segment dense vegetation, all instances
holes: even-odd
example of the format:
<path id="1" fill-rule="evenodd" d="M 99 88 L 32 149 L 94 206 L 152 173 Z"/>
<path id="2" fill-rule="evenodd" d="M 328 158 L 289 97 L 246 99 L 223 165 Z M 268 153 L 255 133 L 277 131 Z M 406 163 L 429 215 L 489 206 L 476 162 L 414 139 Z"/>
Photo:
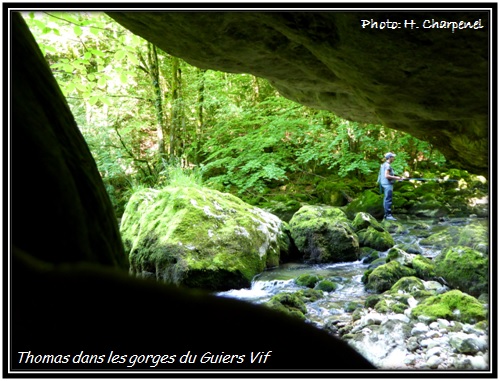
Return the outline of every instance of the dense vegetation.
<path id="1" fill-rule="evenodd" d="M 404 133 L 375 125 L 344 120 L 327 111 L 311 109 L 285 99 L 265 80 L 246 74 L 231 74 L 197 68 L 160 50 L 153 45 L 126 30 L 102 13 L 39 12 L 23 14 L 51 68 L 91 150 L 118 214 L 122 213 L 124 204 L 133 192 L 142 187 L 162 187 L 179 177 L 175 174 L 182 173 L 191 181 L 221 190 L 229 191 L 250 202 L 257 203 L 278 193 L 306 193 L 319 179 L 332 178 L 374 185 L 384 152 L 393 151 L 398 154 L 394 167 L 398 173 L 443 169 L 445 158 L 429 144 Z"/>

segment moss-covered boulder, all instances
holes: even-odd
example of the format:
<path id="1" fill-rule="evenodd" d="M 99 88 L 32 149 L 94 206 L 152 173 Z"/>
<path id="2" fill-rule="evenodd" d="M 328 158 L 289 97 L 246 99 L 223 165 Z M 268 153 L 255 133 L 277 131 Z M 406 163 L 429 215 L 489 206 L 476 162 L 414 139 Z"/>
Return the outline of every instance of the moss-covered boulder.
<path id="1" fill-rule="evenodd" d="M 314 274 L 301 274 L 301 275 L 294 279 L 295 284 L 301 286 L 310 288 L 314 288 L 317 283 L 324 278 Z"/>
<path id="2" fill-rule="evenodd" d="M 167 187 L 161 190 L 142 190 L 134 194 L 127 205 L 122 220 L 120 229 L 126 250 L 129 255 L 131 273 L 189 287 L 213 290 L 224 290 L 249 286 L 253 277 L 268 267 L 279 265 L 281 251 L 287 251 L 283 229 L 284 223 L 275 216 L 262 210 L 249 205 L 232 195 L 203 188 L 179 187 Z"/>
<path id="3" fill-rule="evenodd" d="M 334 291 L 338 288 L 338 284 L 337 284 L 331 280 L 327 279 L 324 279 L 320 281 L 314 286 L 315 290 L 318 290 L 326 292 L 330 292 Z"/>
<path id="4" fill-rule="evenodd" d="M 483 293 L 488 293 L 488 268 L 489 264 L 488 257 L 482 253 L 467 247 L 458 246 L 444 250 L 434 259 L 435 265 L 435 272 L 436 276 L 444 278 L 451 288 L 458 289 L 469 294 L 477 297 Z"/>
<path id="5" fill-rule="evenodd" d="M 273 309 L 293 317 L 303 320 L 305 320 L 305 314 L 307 313 L 307 309 L 305 304 L 297 293 L 279 293 L 271 298 L 268 302 L 265 303 L 266 306 Z"/>
<path id="6" fill-rule="evenodd" d="M 354 200 L 344 207 L 347 215 L 350 219 L 354 219 L 357 213 L 361 212 L 365 212 L 378 219 L 382 218 L 384 214 L 383 203 L 383 195 L 378 193 L 371 190 L 367 190 L 362 193 Z"/>
<path id="7" fill-rule="evenodd" d="M 323 291 L 324 290 L 307 288 L 308 289 L 302 289 L 294 293 L 297 297 L 299 297 L 302 302 L 307 303 L 311 303 L 323 298 L 324 296 Z M 321 280 L 319 283 L 322 282 Z"/>
<path id="8" fill-rule="evenodd" d="M 415 307 L 411 312 L 412 317 L 416 318 L 423 317 L 428 321 L 435 321 L 439 319 L 444 319 L 457 321 L 465 323 L 473 324 L 479 321 L 487 320 L 487 312 L 484 306 L 475 298 L 458 290 L 453 290 L 443 294 L 430 297 L 426 299 L 420 304 Z"/>
<path id="9" fill-rule="evenodd" d="M 339 208 L 327 206 L 304 206 L 294 215 L 289 224 L 291 235 L 299 251 L 302 253 L 305 260 L 313 263 L 331 263 L 351 261 L 356 261 L 359 257 L 359 244 L 357 235 L 355 234 L 345 213 Z"/>
<path id="10" fill-rule="evenodd" d="M 398 280 L 390 289 L 388 293 L 397 295 L 402 292 L 403 293 L 411 294 L 416 292 L 425 290 L 424 282 L 420 279 L 414 276 L 410 276 L 408 277 L 404 277 Z"/>
<path id="11" fill-rule="evenodd" d="M 416 272 L 417 277 L 426 280 L 432 279 L 436 276 L 435 269 L 435 262 L 430 259 L 425 257 L 421 255 L 416 255 L 412 261 L 411 266 Z"/>
<path id="12" fill-rule="evenodd" d="M 369 227 L 371 227 L 378 231 L 382 232 L 386 231 L 384 227 L 371 215 L 368 213 L 362 212 L 358 212 L 352 222 L 352 226 L 355 232 L 366 229 Z"/>
<path id="13" fill-rule="evenodd" d="M 323 294 L 322 290 L 317 290 L 309 288 L 306 288 L 293 293 L 282 292 L 275 295 L 267 302 L 264 305 L 291 316 L 304 320 L 307 312 L 306 303 L 311 303 L 323 298 Z"/>
<path id="14" fill-rule="evenodd" d="M 380 231 L 370 226 L 366 229 L 357 232 L 360 246 L 365 246 L 381 251 L 385 251 L 389 249 L 394 246 L 395 242 L 391 235 L 386 231 Z"/>
<path id="15" fill-rule="evenodd" d="M 393 312 L 397 314 L 402 314 L 408 307 L 409 306 L 405 304 L 395 300 L 388 298 L 382 298 L 376 303 L 374 307 L 373 307 L 375 311 L 382 314 L 386 314 L 390 312 Z"/>
<path id="16" fill-rule="evenodd" d="M 365 308 L 374 308 L 375 305 L 383 299 L 384 299 L 384 296 L 379 294 L 375 294 L 377 295 L 369 295 L 366 299 L 364 305 Z"/>
<path id="17" fill-rule="evenodd" d="M 365 284 L 365 289 L 380 293 L 388 290 L 401 278 L 415 275 L 415 271 L 412 269 L 402 265 L 396 261 L 392 261 L 390 262 L 378 267 L 371 271 L 368 276 L 362 278 L 362 280 Z"/>
<path id="18" fill-rule="evenodd" d="M 412 267 L 411 265 L 415 256 L 414 254 L 410 254 L 403 250 L 399 247 L 394 247 L 389 250 L 389 251 L 386 258 L 388 263 L 390 261 L 395 261 L 399 262 L 402 266 Z"/>

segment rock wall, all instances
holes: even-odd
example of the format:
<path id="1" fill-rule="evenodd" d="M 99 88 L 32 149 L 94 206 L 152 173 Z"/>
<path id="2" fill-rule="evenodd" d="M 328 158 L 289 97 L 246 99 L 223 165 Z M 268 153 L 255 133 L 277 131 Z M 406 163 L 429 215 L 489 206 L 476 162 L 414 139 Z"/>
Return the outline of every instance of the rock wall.
<path id="1" fill-rule="evenodd" d="M 488 176 L 488 134 L 489 16 L 487 12 L 392 12 L 112 12 L 107 13 L 126 28 L 152 42 L 165 51 L 199 67 L 237 73 L 249 73 L 268 79 L 284 96 L 308 106 L 329 110 L 344 118 L 361 122 L 382 123 L 388 127 L 404 131 L 431 143 L 443 153 L 454 166 Z M 470 21 L 477 29 L 424 28 L 434 21 Z M 380 28 L 380 22 L 398 22 L 399 29 Z M 362 19 L 370 22 L 366 27 L 362 28 Z M 372 21 L 377 22 L 378 28 L 371 28 Z"/>
<path id="2" fill-rule="evenodd" d="M 128 260 L 124 253 L 122 243 L 113 209 L 94 160 L 79 130 L 63 95 L 36 43 L 24 22 L 18 14 L 13 14 L 12 31 L 12 158 L 12 243 L 18 248 L 35 255 L 40 259 L 54 263 L 93 262 L 128 269 Z"/>

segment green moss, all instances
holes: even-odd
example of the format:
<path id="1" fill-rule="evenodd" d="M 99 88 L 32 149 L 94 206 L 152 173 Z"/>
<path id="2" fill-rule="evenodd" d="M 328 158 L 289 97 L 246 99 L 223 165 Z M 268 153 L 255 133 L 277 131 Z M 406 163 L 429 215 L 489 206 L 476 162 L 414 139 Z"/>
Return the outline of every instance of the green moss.
<path id="1" fill-rule="evenodd" d="M 231 195 L 204 188 L 174 187 L 167 187 L 161 190 L 144 189 L 134 194 L 126 208 L 122 221 L 120 231 L 131 262 L 131 272 L 145 276 L 150 273 L 157 278 L 171 283 L 210 289 L 228 289 L 235 285 L 249 285 L 253 277 L 267 268 L 279 265 L 281 252 L 285 250 L 286 240 L 282 239 L 283 225 L 278 218 L 251 206 Z"/>
<path id="2" fill-rule="evenodd" d="M 298 249 L 303 255 L 305 260 L 315 263 L 331 263 L 357 260 L 359 253 L 359 244 L 357 236 L 353 231 L 349 221 L 343 211 L 339 208 L 322 206 L 304 206 L 294 215 L 289 224 L 292 237 Z"/>
<path id="3" fill-rule="evenodd" d="M 393 261 L 393 260 L 397 259 L 401 250 L 401 249 L 393 247 L 388 252 L 386 258 L 387 262 Z"/>
<path id="4" fill-rule="evenodd" d="M 361 279 L 362 283 L 365 284 L 368 282 L 369 277 L 373 271 L 373 269 L 368 269 L 370 270 L 366 270 L 363 274 L 362 278 Z"/>
<path id="5" fill-rule="evenodd" d="M 377 250 L 367 247 L 362 247 L 361 249 L 360 260 L 362 260 L 364 264 L 365 263 L 371 263 L 377 259 L 379 258 L 379 253 Z"/>
<path id="6" fill-rule="evenodd" d="M 380 313 L 388 313 L 390 310 L 388 306 L 387 301 L 383 299 L 381 299 L 374 307 L 375 310 Z"/>
<path id="7" fill-rule="evenodd" d="M 409 305 L 408 300 L 414 295 L 408 294 L 392 294 L 392 298 L 399 303 L 403 304 L 408 307 Z"/>
<path id="8" fill-rule="evenodd" d="M 352 314 L 352 321 L 356 321 L 360 319 L 361 319 L 362 313 L 363 312 L 362 308 L 357 308 Z"/>
<path id="9" fill-rule="evenodd" d="M 446 293 L 428 298 L 418 305 L 412 311 L 412 317 L 425 316 L 434 321 L 440 318 L 450 320 L 454 320 L 466 323 L 473 324 L 479 321 L 485 320 L 487 315 L 485 309 L 482 304 L 477 301 L 477 299 L 458 290 L 453 290 Z"/>
<path id="10" fill-rule="evenodd" d="M 402 234 L 406 232 L 406 228 L 398 221 L 393 221 L 384 219 L 381 223 L 385 230 L 389 232 L 391 234 Z"/>
<path id="11" fill-rule="evenodd" d="M 385 251 L 391 248 L 395 244 L 394 240 L 390 234 L 386 231 L 380 231 L 370 226 L 366 229 L 362 230 L 357 233 L 359 238 L 359 242 L 361 246 L 367 246 L 380 251 Z"/>
<path id="12" fill-rule="evenodd" d="M 474 327 L 479 330 L 483 331 L 487 331 L 489 327 L 489 325 L 488 320 L 483 320 L 476 323 Z"/>
<path id="13" fill-rule="evenodd" d="M 367 213 L 362 212 L 358 212 L 352 222 L 353 229 L 357 232 L 361 230 L 366 229 L 369 227 L 371 227 L 378 231 L 383 232 L 386 230 L 383 227 L 374 217 Z"/>
<path id="14" fill-rule="evenodd" d="M 407 253 L 412 254 L 422 254 L 422 250 L 418 244 L 414 243 L 411 244 L 407 243 L 401 243 L 403 244 L 398 244 L 397 247 Z"/>
<path id="15" fill-rule="evenodd" d="M 362 305 L 361 305 L 357 302 L 349 301 L 351 302 L 347 302 L 344 306 L 344 310 L 348 313 L 350 313 L 356 310 L 357 309 L 362 307 Z"/>
<path id="16" fill-rule="evenodd" d="M 301 274 L 301 275 L 297 277 L 294 281 L 297 285 L 311 288 L 315 287 L 316 283 L 317 283 L 323 278 L 319 276 L 311 274 Z"/>
<path id="17" fill-rule="evenodd" d="M 422 280 L 414 276 L 410 276 L 408 277 L 404 277 L 398 280 L 390 289 L 389 293 L 396 295 L 401 291 L 405 293 L 412 294 L 418 291 L 424 290 L 425 288 Z"/>
<path id="18" fill-rule="evenodd" d="M 378 267 L 373 270 L 367 278 L 367 281 L 365 287 L 368 290 L 372 290 L 378 292 L 383 292 L 388 290 L 400 279 L 407 276 L 414 276 L 415 272 L 414 270 L 402 265 L 396 261 L 392 261 L 384 265 Z"/>
<path id="19" fill-rule="evenodd" d="M 432 291 L 426 290 L 420 290 L 412 293 L 412 296 L 419 302 L 433 296 L 435 296 L 436 293 Z"/>
<path id="20" fill-rule="evenodd" d="M 357 213 L 361 212 L 365 212 L 371 215 L 376 218 L 380 218 L 384 215 L 383 204 L 383 195 L 374 192 L 370 190 L 366 190 L 360 195 L 346 206 L 345 209 L 346 213 L 349 218 L 354 219 Z"/>
<path id="21" fill-rule="evenodd" d="M 364 308 L 373 308 L 383 297 L 380 295 L 371 295 L 366 298 L 364 306 L 366 307 Z"/>
<path id="22" fill-rule="evenodd" d="M 407 305 L 400 303 L 394 303 L 389 307 L 391 307 L 391 311 L 397 314 L 402 314 L 408 307 Z"/>
<path id="23" fill-rule="evenodd" d="M 265 305 L 273 309 L 299 319 L 305 320 L 305 314 L 307 313 L 307 309 L 304 303 L 297 294 L 283 293 L 279 293 L 271 298 Z"/>
<path id="24" fill-rule="evenodd" d="M 294 295 L 298 297 L 301 301 L 305 303 L 309 303 L 314 302 L 324 297 L 323 292 L 319 290 L 308 288 L 309 289 L 305 289 L 297 291 Z"/>
<path id="25" fill-rule="evenodd" d="M 481 253 L 467 247 L 462 247 L 458 246 L 445 250 L 435 258 L 435 274 L 444 278 L 451 287 L 459 289 L 474 296 L 478 296 L 488 292 L 488 268 L 489 264 L 488 258 Z"/>
<path id="26" fill-rule="evenodd" d="M 344 182 L 332 181 L 332 179 L 327 179 L 318 183 L 316 190 L 320 201 L 325 204 L 333 206 L 342 206 L 347 204 L 347 200 L 345 196 L 346 193 L 350 193 L 350 190 L 344 184 Z"/>
<path id="27" fill-rule="evenodd" d="M 420 278 L 427 280 L 431 279 L 435 277 L 435 263 L 431 260 L 421 255 L 417 255 L 412 262 L 412 268 L 416 271 L 416 275 Z"/>
<path id="28" fill-rule="evenodd" d="M 315 289 L 327 292 L 331 292 L 336 290 L 338 286 L 337 284 L 329 280 L 321 280 L 316 284 Z"/>

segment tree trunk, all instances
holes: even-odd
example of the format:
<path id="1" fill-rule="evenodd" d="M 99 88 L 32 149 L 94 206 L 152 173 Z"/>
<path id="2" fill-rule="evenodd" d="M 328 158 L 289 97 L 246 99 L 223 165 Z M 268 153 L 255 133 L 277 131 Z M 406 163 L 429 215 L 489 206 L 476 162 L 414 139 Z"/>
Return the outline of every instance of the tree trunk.
<path id="1" fill-rule="evenodd" d="M 205 74 L 206 70 L 198 69 L 198 94 L 196 114 L 196 130 L 194 135 L 195 143 L 194 161 L 197 165 L 200 160 L 200 150 L 201 144 L 204 128 L 204 106 L 205 78 Z"/>
<path id="2" fill-rule="evenodd" d="M 170 158 L 172 161 L 177 157 L 181 157 L 180 146 L 181 146 L 179 141 L 181 137 L 180 135 L 181 127 L 181 92 L 182 88 L 181 83 L 181 77 L 180 62 L 178 58 L 172 56 L 172 82 L 171 86 L 172 90 L 171 93 L 172 115 L 170 127 Z"/>
<path id="3" fill-rule="evenodd" d="M 158 142 L 157 140 L 158 148 L 158 162 L 161 164 L 165 155 L 164 124 L 163 112 L 162 97 L 162 93 L 160 85 L 160 80 L 158 58 L 156 47 L 152 44 L 148 42 L 148 63 L 150 78 L 151 78 L 154 92 L 154 100 L 157 124 L 157 129 L 156 127 Z"/>

